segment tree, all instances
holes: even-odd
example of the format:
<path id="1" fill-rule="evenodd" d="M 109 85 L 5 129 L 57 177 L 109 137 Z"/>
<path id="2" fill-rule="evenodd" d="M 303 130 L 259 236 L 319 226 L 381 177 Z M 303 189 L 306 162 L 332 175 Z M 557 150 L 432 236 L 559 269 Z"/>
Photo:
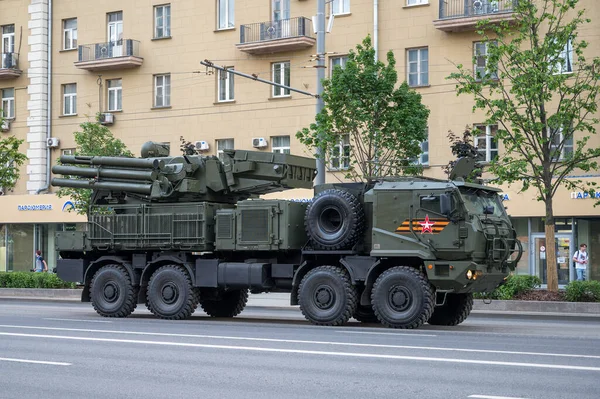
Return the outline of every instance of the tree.
<path id="1" fill-rule="evenodd" d="M 519 182 L 521 191 L 534 188 L 538 201 L 545 202 L 545 230 L 547 262 L 548 289 L 554 291 L 558 289 L 556 262 L 553 198 L 560 186 L 572 189 L 593 190 L 593 186 L 581 180 L 566 178 L 571 175 L 597 169 L 600 149 L 587 146 L 590 136 L 596 133 L 600 71 L 600 61 L 598 57 L 588 60 L 585 54 L 588 43 L 578 38 L 578 29 L 591 21 L 584 17 L 585 10 L 577 8 L 578 0 L 536 0 L 514 2 L 514 22 L 494 25 L 485 21 L 479 26 L 478 33 L 487 44 L 486 55 L 478 54 L 473 61 L 477 66 L 477 76 L 461 65 L 449 78 L 457 81 L 458 94 L 472 94 L 475 100 L 474 109 L 486 110 L 487 124 L 498 125 L 496 139 L 502 143 L 504 151 L 488 166 L 498 184 Z"/>
<path id="2" fill-rule="evenodd" d="M 456 158 L 456 160 L 452 160 L 442 169 L 449 177 L 458 159 L 464 157 L 478 160 L 480 155 L 477 148 L 473 144 L 475 136 L 472 130 L 468 125 L 463 132 L 462 136 L 457 135 L 451 131 L 449 131 L 447 136 L 451 145 L 450 146 L 452 153 Z M 468 181 L 477 181 L 481 178 L 483 169 L 481 162 L 475 162 L 475 168 L 467 178 Z"/>
<path id="3" fill-rule="evenodd" d="M 97 122 L 85 122 L 79 125 L 83 131 L 74 133 L 75 142 L 76 144 L 75 155 L 94 156 L 115 156 L 132 157 L 133 155 L 126 147 L 124 143 L 119 139 L 114 137 L 108 128 Z M 89 209 L 92 191 L 91 189 L 84 189 L 61 187 L 57 192 L 58 197 L 69 196 L 73 201 L 74 206 L 73 210 L 79 214 L 87 214 Z"/>
<path id="4" fill-rule="evenodd" d="M 392 50 L 387 53 L 387 65 L 380 61 L 375 61 L 375 52 L 371 43 L 371 39 L 368 35 L 361 45 L 357 45 L 356 51 L 350 50 L 345 68 L 336 67 L 330 79 L 323 79 L 324 90 L 323 94 L 324 108 L 316 117 L 316 122 L 298 132 L 296 136 L 300 142 L 313 150 L 320 148 L 323 161 L 334 168 L 344 170 L 346 177 L 356 180 L 371 180 L 378 177 L 401 173 L 415 173 L 418 168 L 415 161 L 421 152 L 421 144 L 426 138 L 426 130 L 429 111 L 421 102 L 421 96 L 409 88 L 405 81 L 396 88 L 398 77 L 395 67 L 396 63 Z"/>
<path id="5" fill-rule="evenodd" d="M 13 189 L 15 186 L 20 174 L 20 167 L 24 164 L 27 159 L 25 155 L 19 152 L 19 148 L 23 141 L 14 136 L 10 136 L 5 138 L 0 138 L 0 187 L 6 191 Z M 3 120 L 1 109 L 0 111 L 0 125 L 2 125 L 4 118 Z"/>

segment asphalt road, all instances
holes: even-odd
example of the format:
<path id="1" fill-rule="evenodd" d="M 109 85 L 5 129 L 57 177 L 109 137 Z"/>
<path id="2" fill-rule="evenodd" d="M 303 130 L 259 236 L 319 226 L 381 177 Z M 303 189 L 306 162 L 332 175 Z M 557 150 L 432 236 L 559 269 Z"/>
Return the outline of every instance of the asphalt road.
<path id="1" fill-rule="evenodd" d="M 199 310 L 191 319 L 183 321 L 155 320 L 141 304 L 132 316 L 124 319 L 106 319 L 96 315 L 90 304 L 8 300 L 0 300 L 0 398 L 184 398 L 506 398 L 598 398 L 600 371 L 600 318 L 534 318 L 476 314 L 456 328 L 425 326 L 418 330 L 395 330 L 352 322 L 343 327 L 315 327 L 305 321 L 298 310 L 249 307 L 236 319 L 210 319 Z"/>

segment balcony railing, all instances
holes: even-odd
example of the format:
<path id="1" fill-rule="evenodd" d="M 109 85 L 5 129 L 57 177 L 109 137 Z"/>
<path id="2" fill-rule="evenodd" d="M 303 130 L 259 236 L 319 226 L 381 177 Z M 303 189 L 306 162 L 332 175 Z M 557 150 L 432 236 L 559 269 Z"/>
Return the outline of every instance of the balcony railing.
<path id="1" fill-rule="evenodd" d="M 439 0 L 439 20 L 433 22 L 436 28 L 446 31 L 457 31 L 472 30 L 476 28 L 478 22 L 483 19 L 489 19 L 493 22 L 513 19 L 513 15 L 514 5 L 517 0 Z"/>
<path id="2" fill-rule="evenodd" d="M 122 39 L 103 43 L 98 43 L 78 46 L 78 61 L 74 63 L 76 67 L 92 71 L 133 68 L 141 65 L 144 59 L 139 56 L 139 41 L 128 39 Z"/>
<path id="3" fill-rule="evenodd" d="M 18 69 L 18 53 L 10 52 L 8 53 L 0 53 L 1 57 L 0 62 L 0 79 L 10 79 L 18 77 L 21 75 L 22 71 Z"/>
<path id="4" fill-rule="evenodd" d="M 301 17 L 276 21 L 271 21 L 242 25 L 240 28 L 240 43 L 236 46 L 242 51 L 254 54 L 259 54 L 298 50 L 314 46 L 316 40 L 314 37 L 310 19 Z"/>

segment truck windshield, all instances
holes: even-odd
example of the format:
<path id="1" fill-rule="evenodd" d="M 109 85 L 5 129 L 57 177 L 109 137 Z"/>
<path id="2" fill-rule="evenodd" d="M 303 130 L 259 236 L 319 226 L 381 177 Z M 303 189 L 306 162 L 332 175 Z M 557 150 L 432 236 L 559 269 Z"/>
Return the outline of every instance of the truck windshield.
<path id="1" fill-rule="evenodd" d="M 485 207 L 493 207 L 493 212 L 489 215 L 499 217 L 504 216 L 504 207 L 497 193 L 495 192 L 490 192 L 482 190 L 466 189 L 461 189 L 460 191 L 466 207 L 469 213 L 480 214 L 484 214 Z"/>

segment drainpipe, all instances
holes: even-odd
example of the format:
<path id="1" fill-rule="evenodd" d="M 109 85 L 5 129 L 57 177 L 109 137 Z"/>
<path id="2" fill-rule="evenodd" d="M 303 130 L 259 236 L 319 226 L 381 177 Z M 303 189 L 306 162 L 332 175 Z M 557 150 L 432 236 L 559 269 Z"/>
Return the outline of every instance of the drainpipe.
<path id="1" fill-rule="evenodd" d="M 378 0 L 374 0 L 374 24 L 373 43 L 373 47 L 375 51 L 375 61 L 379 60 L 378 59 Z"/>
<path id="2" fill-rule="evenodd" d="M 48 0 L 48 30 L 47 57 L 48 61 L 47 80 L 47 139 L 52 138 L 51 129 L 52 107 L 52 22 L 53 18 L 52 7 L 52 0 Z M 36 191 L 36 195 L 48 190 L 50 185 L 51 165 L 51 149 L 46 145 L 46 180 L 45 185 Z"/>

